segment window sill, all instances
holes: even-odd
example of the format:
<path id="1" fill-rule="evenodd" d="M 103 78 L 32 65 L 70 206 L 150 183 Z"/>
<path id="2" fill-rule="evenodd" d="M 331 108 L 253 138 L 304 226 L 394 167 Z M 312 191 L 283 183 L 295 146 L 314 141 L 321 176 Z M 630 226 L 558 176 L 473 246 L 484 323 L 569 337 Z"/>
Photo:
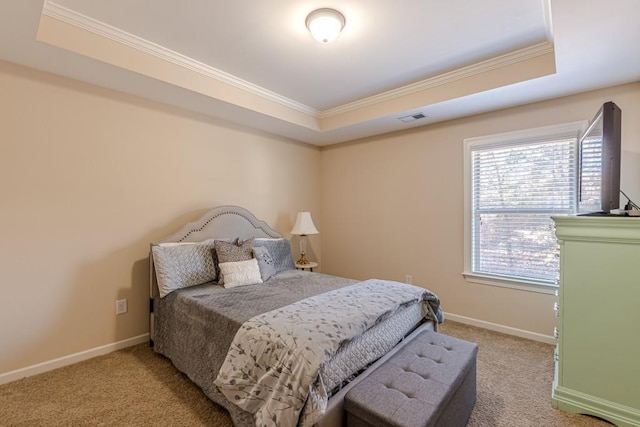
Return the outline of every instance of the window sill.
<path id="1" fill-rule="evenodd" d="M 530 292 L 549 294 L 554 295 L 558 288 L 558 284 L 552 284 L 541 282 L 521 280 L 501 278 L 493 276 L 483 275 L 475 273 L 463 272 L 463 276 L 468 282 L 520 290 Z"/>

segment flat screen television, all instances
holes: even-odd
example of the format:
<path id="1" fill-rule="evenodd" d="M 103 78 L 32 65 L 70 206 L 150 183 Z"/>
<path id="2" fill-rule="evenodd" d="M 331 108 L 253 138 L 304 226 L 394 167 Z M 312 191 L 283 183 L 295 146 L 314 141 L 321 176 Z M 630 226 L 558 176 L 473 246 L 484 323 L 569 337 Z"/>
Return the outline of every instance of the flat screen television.
<path id="1" fill-rule="evenodd" d="M 605 102 L 591 122 L 579 141 L 578 214 L 608 214 L 611 210 L 619 209 L 620 199 L 621 132 L 621 110 L 614 102 Z"/>

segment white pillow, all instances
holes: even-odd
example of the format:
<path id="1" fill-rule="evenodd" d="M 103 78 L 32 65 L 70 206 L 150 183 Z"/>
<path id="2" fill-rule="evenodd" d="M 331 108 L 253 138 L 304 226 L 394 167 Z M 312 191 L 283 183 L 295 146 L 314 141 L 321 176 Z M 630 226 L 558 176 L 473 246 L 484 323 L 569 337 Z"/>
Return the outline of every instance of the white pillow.
<path id="1" fill-rule="evenodd" d="M 260 273 L 258 262 L 255 258 L 249 260 L 223 263 L 219 263 L 220 270 L 224 280 L 224 287 L 229 288 L 252 284 L 263 283 Z"/>
<path id="2" fill-rule="evenodd" d="M 161 298 L 175 290 L 208 282 L 216 279 L 216 271 L 213 259 L 213 239 L 210 243 L 200 242 L 193 244 L 167 245 L 156 245 L 152 246 L 153 259 L 156 273 L 159 293 Z"/>

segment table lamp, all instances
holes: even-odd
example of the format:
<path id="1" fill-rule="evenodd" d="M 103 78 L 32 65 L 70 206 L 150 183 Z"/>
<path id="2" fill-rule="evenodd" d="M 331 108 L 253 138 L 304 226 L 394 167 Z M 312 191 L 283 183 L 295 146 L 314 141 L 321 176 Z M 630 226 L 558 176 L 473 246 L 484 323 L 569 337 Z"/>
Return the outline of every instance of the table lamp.
<path id="1" fill-rule="evenodd" d="M 319 233 L 312 220 L 310 212 L 298 212 L 295 224 L 291 232 L 292 235 L 300 235 L 300 253 L 301 257 L 297 262 L 297 264 L 309 264 L 309 261 L 305 258 L 306 246 L 306 236 L 310 234 L 319 234 Z"/>

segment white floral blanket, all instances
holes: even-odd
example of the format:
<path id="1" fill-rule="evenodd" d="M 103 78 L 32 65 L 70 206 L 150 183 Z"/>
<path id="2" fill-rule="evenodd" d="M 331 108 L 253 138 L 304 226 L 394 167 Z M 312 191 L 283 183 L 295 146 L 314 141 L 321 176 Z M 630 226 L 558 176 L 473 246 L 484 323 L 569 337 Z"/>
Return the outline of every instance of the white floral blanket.
<path id="1" fill-rule="evenodd" d="M 312 426 L 326 410 L 328 397 L 319 375 L 320 367 L 335 354 L 342 343 L 356 337 L 403 306 L 420 301 L 430 304 L 429 312 L 434 318 L 439 310 L 439 302 L 436 296 L 423 288 L 396 282 L 372 279 L 299 301 L 284 307 L 255 317 L 245 322 L 237 332 L 215 383 L 228 400 L 241 408 L 254 414 L 256 426 Z"/>

